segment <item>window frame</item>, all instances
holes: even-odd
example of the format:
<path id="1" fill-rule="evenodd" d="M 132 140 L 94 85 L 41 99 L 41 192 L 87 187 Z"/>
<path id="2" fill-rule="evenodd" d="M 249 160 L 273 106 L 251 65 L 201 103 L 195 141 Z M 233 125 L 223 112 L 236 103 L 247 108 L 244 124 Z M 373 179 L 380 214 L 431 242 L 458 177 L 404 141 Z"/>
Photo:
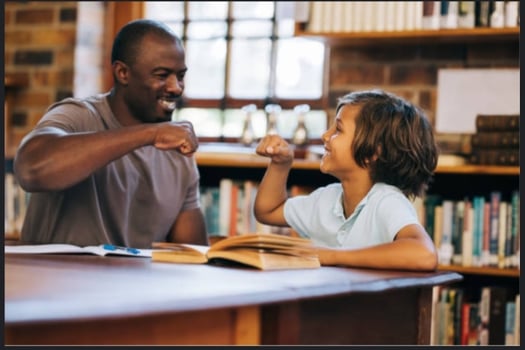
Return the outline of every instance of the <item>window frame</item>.
<path id="1" fill-rule="evenodd" d="M 293 109 L 296 105 L 303 104 L 309 104 L 312 110 L 325 110 L 328 125 L 329 118 L 328 113 L 329 106 L 328 91 L 329 55 L 329 46 L 325 46 L 325 61 L 323 74 L 322 91 L 322 96 L 318 99 L 284 99 L 275 97 L 262 99 L 243 99 L 233 98 L 227 95 L 220 99 L 207 99 L 182 97 L 180 107 L 207 108 L 215 108 L 223 110 L 234 108 L 240 108 L 248 104 L 255 104 L 258 109 L 264 109 L 265 105 L 273 103 L 278 104 L 284 109 Z M 145 1 L 121 1 L 117 2 L 103 2 L 106 7 L 106 14 L 104 34 L 104 47 L 105 57 L 103 65 L 103 70 L 104 78 L 103 83 L 105 91 L 109 90 L 113 85 L 112 70 L 110 59 L 112 42 L 118 31 L 123 25 L 132 20 L 145 18 Z M 238 140 L 225 137 L 199 137 L 200 140 L 205 142 L 210 141 L 237 142 Z M 276 41 L 272 39 L 272 55 L 275 56 L 275 49 Z M 186 45 L 186 30 L 187 26 L 185 24 L 184 29 L 183 41 Z M 309 143 L 316 144 L 320 143 L 319 139 L 312 139 Z M 226 72 L 225 80 L 226 88 L 228 83 L 228 72 Z M 297 28 L 299 24 L 297 22 L 295 26 Z M 228 46 L 232 41 L 228 41 Z"/>

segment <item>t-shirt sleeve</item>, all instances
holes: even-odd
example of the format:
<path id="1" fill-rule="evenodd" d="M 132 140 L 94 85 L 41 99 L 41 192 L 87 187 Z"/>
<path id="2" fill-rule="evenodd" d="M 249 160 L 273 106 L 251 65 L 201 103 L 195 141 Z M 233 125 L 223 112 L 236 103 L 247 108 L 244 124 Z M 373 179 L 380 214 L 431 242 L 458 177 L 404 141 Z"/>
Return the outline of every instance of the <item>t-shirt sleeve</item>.
<path id="1" fill-rule="evenodd" d="M 191 210 L 193 209 L 200 208 L 200 177 L 198 168 L 196 163 L 193 157 L 191 159 L 191 163 L 188 167 L 189 171 L 188 177 L 189 175 L 189 184 L 181 211 Z M 190 159 L 187 160 L 190 161 Z"/>
<path id="2" fill-rule="evenodd" d="M 382 227 L 381 231 L 388 235 L 388 240 L 393 240 L 398 232 L 405 226 L 413 224 L 420 224 L 420 222 L 415 209 L 411 202 L 401 194 L 392 194 L 383 198 L 378 204 L 377 211 L 382 214 L 377 216 L 381 222 L 377 223 Z"/>
<path id="3" fill-rule="evenodd" d="M 318 188 L 309 194 L 305 195 L 300 195 L 289 198 L 285 203 L 284 208 L 284 216 L 287 224 L 302 236 L 310 238 L 309 230 L 313 227 L 317 227 L 313 221 L 317 219 L 317 215 L 313 215 L 317 212 L 317 207 L 322 190 L 322 188 Z"/>
<path id="4" fill-rule="evenodd" d="M 87 102 L 85 102 L 73 99 L 67 99 L 51 105 L 43 116 L 38 122 L 35 127 L 35 133 L 38 133 L 38 130 L 47 127 L 54 127 L 59 128 L 67 132 L 80 132 L 99 131 L 105 129 L 103 119 L 92 105 Z"/>

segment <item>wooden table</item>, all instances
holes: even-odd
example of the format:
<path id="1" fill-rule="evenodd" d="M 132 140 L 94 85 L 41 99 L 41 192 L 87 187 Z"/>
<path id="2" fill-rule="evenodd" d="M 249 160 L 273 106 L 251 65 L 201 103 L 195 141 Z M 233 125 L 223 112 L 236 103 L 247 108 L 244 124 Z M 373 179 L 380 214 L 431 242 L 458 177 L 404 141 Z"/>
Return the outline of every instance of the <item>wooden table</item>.
<path id="1" fill-rule="evenodd" d="M 105 257 L 86 255 L 28 255 L 10 254 L 5 256 L 5 345 L 56 344 L 106 345 L 211 344 L 215 345 L 246 344 L 429 344 L 431 316 L 431 292 L 434 285 L 446 284 L 461 280 L 461 276 L 453 272 L 419 273 L 330 267 L 308 270 L 261 271 L 248 268 L 226 266 L 153 263 L 149 258 Z"/>

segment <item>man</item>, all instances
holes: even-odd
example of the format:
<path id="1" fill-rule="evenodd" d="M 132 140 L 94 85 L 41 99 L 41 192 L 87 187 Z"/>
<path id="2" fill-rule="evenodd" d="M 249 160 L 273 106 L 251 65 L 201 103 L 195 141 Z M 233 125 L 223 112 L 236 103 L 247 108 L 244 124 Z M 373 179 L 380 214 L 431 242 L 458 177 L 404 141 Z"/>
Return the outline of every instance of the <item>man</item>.
<path id="1" fill-rule="evenodd" d="M 165 24 L 143 19 L 130 22 L 121 29 L 114 40 L 111 57 L 114 85 L 111 91 L 84 99 L 69 98 L 52 105 L 33 130 L 23 140 L 15 158 L 15 174 L 20 184 L 31 196 L 21 236 L 22 241 L 29 243 L 66 243 L 84 246 L 106 243 L 148 249 L 153 241 L 172 241 L 197 244 L 208 244 L 204 218 L 199 205 L 199 174 L 193 155 L 199 145 L 191 123 L 170 121 L 176 102 L 183 92 L 186 67 L 184 49 L 180 40 Z"/>

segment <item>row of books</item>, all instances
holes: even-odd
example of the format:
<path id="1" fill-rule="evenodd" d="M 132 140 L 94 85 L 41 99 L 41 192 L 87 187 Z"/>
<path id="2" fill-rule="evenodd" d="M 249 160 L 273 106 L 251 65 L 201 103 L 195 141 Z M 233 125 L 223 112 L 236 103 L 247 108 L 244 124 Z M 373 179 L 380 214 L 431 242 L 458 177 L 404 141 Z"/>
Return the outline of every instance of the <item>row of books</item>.
<path id="1" fill-rule="evenodd" d="M 431 323 L 431 345 L 520 345 L 520 293 L 516 294 L 511 288 L 500 286 L 483 286 L 477 295 L 460 287 L 438 286 L 433 288 L 432 318 Z"/>
<path id="2" fill-rule="evenodd" d="M 29 200 L 29 193 L 25 192 L 19 185 L 13 173 L 7 172 L 5 175 L 5 197 L 4 195 L 5 203 L 5 208 L 4 206 L 5 214 L 4 218 L 5 220 L 5 238 L 17 238 L 21 230 Z"/>
<path id="3" fill-rule="evenodd" d="M 429 194 L 425 198 L 414 202 L 420 221 L 432 238 L 438 250 L 440 264 L 478 267 L 520 268 L 520 242 L 519 227 L 520 223 L 519 208 L 520 202 L 519 191 L 515 190 L 504 200 L 501 192 L 493 191 L 487 197 L 479 195 L 458 200 L 445 199 L 438 195 Z M 248 232 L 277 233 L 288 235 L 295 235 L 293 230 L 261 224 L 254 218 L 253 205 L 258 183 L 251 180 L 237 180 L 222 178 L 218 187 L 201 187 L 201 203 L 210 236 L 234 236 Z M 292 186 L 289 190 L 289 196 L 308 193 L 313 189 L 302 186 Z"/>
<path id="4" fill-rule="evenodd" d="M 319 32 L 374 32 L 451 29 L 458 28 L 492 27 L 497 28 L 519 26 L 519 1 L 479 1 L 442 1 L 315 1 L 311 2 L 307 31 L 312 33 Z"/>
<path id="5" fill-rule="evenodd" d="M 509 196 L 508 200 L 503 200 L 501 191 L 493 191 L 487 196 L 476 195 L 471 198 L 467 197 L 462 200 L 443 199 L 438 195 L 428 195 L 415 207 L 419 212 L 421 222 L 432 237 L 438 250 L 439 260 L 440 265 L 456 265 L 472 267 L 520 268 L 520 216 L 519 212 L 520 200 L 519 191 L 515 190 Z"/>
<path id="6" fill-rule="evenodd" d="M 471 135 L 471 153 L 469 157 L 470 164 L 489 165 L 511 165 L 509 166 L 519 165 L 519 115 L 495 115 L 497 114 L 485 115 L 480 114 L 475 117 L 476 132 Z"/>
<path id="7" fill-rule="evenodd" d="M 222 178 L 218 186 L 212 186 L 202 187 L 200 196 L 201 200 L 201 207 L 205 216 L 207 229 L 210 236 L 221 236 L 225 237 L 234 236 L 251 232 L 268 233 L 277 233 L 287 235 L 291 235 L 291 231 L 286 228 L 278 227 L 262 224 L 256 220 L 253 211 L 255 196 L 258 186 L 257 182 L 250 180 L 235 180 L 228 178 Z"/>

